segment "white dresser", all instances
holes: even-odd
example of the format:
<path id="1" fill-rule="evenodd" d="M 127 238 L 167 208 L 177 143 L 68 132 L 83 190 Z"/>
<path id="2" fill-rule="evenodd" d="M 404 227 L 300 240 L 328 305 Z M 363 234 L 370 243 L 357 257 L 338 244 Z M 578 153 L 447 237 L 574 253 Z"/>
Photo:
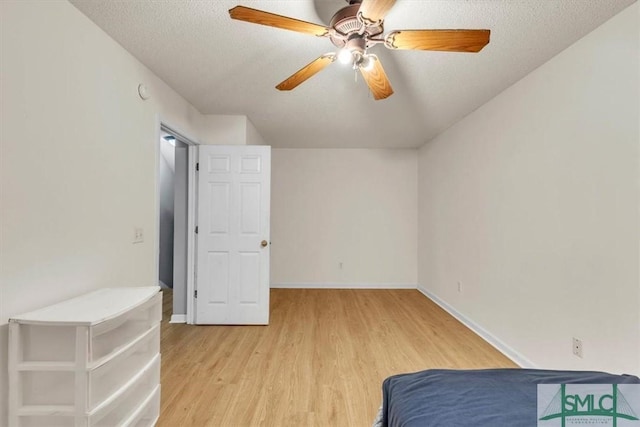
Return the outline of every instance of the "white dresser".
<path id="1" fill-rule="evenodd" d="M 162 313 L 162 295 L 158 286 L 102 289 L 67 301 L 9 319 L 9 427 L 105 427 L 124 426 L 139 427 L 155 425 L 159 414 L 160 400 L 160 324 Z"/>

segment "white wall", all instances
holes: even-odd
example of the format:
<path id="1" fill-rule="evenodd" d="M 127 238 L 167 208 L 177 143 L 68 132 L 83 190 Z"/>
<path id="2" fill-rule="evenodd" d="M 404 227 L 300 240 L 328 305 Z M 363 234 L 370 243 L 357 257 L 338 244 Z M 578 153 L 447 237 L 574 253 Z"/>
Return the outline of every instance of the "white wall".
<path id="1" fill-rule="evenodd" d="M 203 139 L 202 143 L 207 144 L 234 145 L 243 145 L 247 144 L 247 124 L 248 120 L 246 116 L 240 115 L 202 115 L 199 120 L 198 127 L 199 134 Z"/>
<path id="2" fill-rule="evenodd" d="M 419 284 L 536 365 L 545 368 L 595 369 L 640 374 L 639 190 L 639 7 L 637 2 L 420 149 L 419 156 Z M 583 339 L 584 359 L 573 356 L 570 343 L 573 336 Z M 457 281 L 462 283 L 462 293 L 457 293 Z"/>
<path id="3" fill-rule="evenodd" d="M 199 133 L 204 140 L 203 144 L 242 145 L 268 145 L 247 116 L 241 115 L 202 115 L 198 124 Z"/>
<path id="4" fill-rule="evenodd" d="M 163 122 L 202 143 L 230 143 L 247 134 L 245 116 L 203 116 L 68 2 L 58 1 L 1 1 L 0 5 L 1 65 L 0 242 L 1 263 L 0 270 L 0 425 L 6 425 L 7 367 L 7 319 L 13 315 L 60 301 L 104 286 L 131 286 L 155 284 L 156 170 L 160 118 Z M 135 226 L 143 227 L 146 240 L 141 244 L 131 244 Z M 137 95 L 138 83 L 147 84 L 152 98 L 143 102 Z M 224 142 L 216 136 L 228 135 Z"/>
<path id="5" fill-rule="evenodd" d="M 317 286 L 415 286 L 417 282 L 416 272 L 417 232 L 417 150 L 337 149 L 272 149 L 272 155 L 271 280 L 272 286 L 312 285 Z"/>

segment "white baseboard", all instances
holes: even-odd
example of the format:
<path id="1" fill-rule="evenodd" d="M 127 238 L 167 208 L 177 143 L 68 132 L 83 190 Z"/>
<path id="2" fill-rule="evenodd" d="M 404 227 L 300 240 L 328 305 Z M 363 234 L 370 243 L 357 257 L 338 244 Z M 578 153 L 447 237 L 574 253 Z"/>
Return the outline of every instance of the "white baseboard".
<path id="1" fill-rule="evenodd" d="M 186 314 L 173 314 L 171 317 L 169 324 L 170 323 L 186 323 Z"/>
<path id="2" fill-rule="evenodd" d="M 538 368 L 536 365 L 521 354 L 514 350 L 505 343 L 464 315 L 447 303 L 421 286 L 418 286 L 417 289 L 428 298 L 438 305 L 462 323 L 519 366 L 523 368 L 529 368 L 534 369 Z"/>
<path id="3" fill-rule="evenodd" d="M 417 284 L 391 283 L 273 283 L 269 286 L 272 288 L 299 289 L 417 289 Z"/>

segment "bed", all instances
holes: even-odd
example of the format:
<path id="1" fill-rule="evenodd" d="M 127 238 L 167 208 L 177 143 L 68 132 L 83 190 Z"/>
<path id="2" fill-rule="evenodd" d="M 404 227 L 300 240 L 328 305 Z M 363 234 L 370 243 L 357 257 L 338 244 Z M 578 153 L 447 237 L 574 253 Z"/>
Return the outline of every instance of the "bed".
<path id="1" fill-rule="evenodd" d="M 383 383 L 383 402 L 374 426 L 386 427 L 469 426 L 479 427 L 522 426 L 536 426 L 539 417 L 537 400 L 538 384 L 640 384 L 640 378 L 630 375 L 616 375 L 600 372 L 572 371 L 561 371 L 526 369 L 450 370 L 434 369 L 414 373 L 397 375 L 387 378 Z M 639 399 L 640 395 L 634 390 L 640 391 L 640 387 L 632 386 L 634 393 L 633 400 Z M 631 406 L 636 408 L 640 405 L 640 401 Z"/>

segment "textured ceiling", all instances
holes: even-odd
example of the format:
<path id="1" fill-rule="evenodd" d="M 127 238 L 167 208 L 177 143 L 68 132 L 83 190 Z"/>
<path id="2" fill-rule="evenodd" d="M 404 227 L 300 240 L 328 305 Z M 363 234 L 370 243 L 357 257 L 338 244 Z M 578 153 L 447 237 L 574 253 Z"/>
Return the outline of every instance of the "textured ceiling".
<path id="1" fill-rule="evenodd" d="M 373 101 L 362 78 L 355 79 L 354 71 L 336 62 L 291 92 L 279 92 L 274 86 L 322 53 L 335 51 L 328 39 L 232 20 L 227 10 L 238 4 L 325 25 L 335 11 L 347 4 L 344 0 L 217 0 L 202 1 L 106 0 L 70 0 L 74 5 L 204 114 L 246 114 L 266 141 L 275 147 L 386 147 L 395 148 L 420 146 L 480 106 L 636 0 L 399 0 L 385 19 L 386 32 L 397 29 L 491 29 L 491 42 L 478 54 L 416 51 L 390 51 L 381 45 L 372 49 L 381 59 L 395 92 L 387 100 Z"/>

